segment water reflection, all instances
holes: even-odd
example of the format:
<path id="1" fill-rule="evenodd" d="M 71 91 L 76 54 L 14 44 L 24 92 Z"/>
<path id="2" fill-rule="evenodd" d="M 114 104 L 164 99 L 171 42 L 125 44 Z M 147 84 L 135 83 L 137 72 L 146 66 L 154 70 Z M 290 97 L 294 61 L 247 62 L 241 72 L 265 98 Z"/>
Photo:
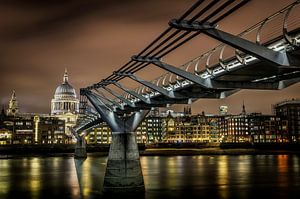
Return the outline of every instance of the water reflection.
<path id="1" fill-rule="evenodd" d="M 291 198 L 300 194 L 300 179 L 299 156 L 291 155 L 279 155 L 277 156 L 267 155 L 261 156 L 183 156 L 165 157 L 159 156 L 145 157 L 141 157 L 141 162 L 146 189 L 145 199 L 160 198 L 253 198 L 257 197 L 276 198 Z M 86 198 L 102 198 L 102 188 L 107 159 L 104 157 L 89 157 L 85 160 L 75 160 L 71 157 L 52 157 L 46 158 L 36 157 L 34 158 L 10 159 L 0 159 L 0 199 L 5 198 L 9 199 L 14 198 L 41 198 L 45 199 L 50 198 L 69 198 L 73 199 Z"/>
<path id="2" fill-rule="evenodd" d="M 278 160 L 278 172 L 282 173 L 283 172 L 287 172 L 288 168 L 288 155 L 279 155 L 277 156 Z"/>
<path id="3" fill-rule="evenodd" d="M 288 186 L 289 184 L 288 179 L 288 175 L 287 177 L 286 172 L 288 172 L 288 155 L 278 155 L 277 157 L 278 165 L 277 163 L 278 169 L 278 184 L 281 186 Z"/>
<path id="4" fill-rule="evenodd" d="M 7 160 L 0 160 L 0 195 L 1 195 L 5 194 L 9 192 L 9 181 L 8 179 L 10 174 L 9 173 L 9 161 Z"/>
<path id="5" fill-rule="evenodd" d="M 218 184 L 221 185 L 227 185 L 228 183 L 228 156 L 223 156 L 219 157 L 217 162 L 218 166 L 218 175 L 217 180 L 218 178 Z"/>
<path id="6" fill-rule="evenodd" d="M 105 170 L 106 166 L 106 158 L 97 158 L 89 157 L 91 158 L 83 159 L 74 159 L 74 164 L 75 164 L 77 180 L 79 187 L 79 191 L 81 198 L 89 198 L 90 195 L 101 195 L 103 181 L 104 179 Z"/>
<path id="7" fill-rule="evenodd" d="M 217 168 L 218 174 L 217 178 L 219 189 L 219 193 L 220 197 L 224 198 L 228 198 L 229 195 L 228 190 L 229 177 L 228 176 L 228 156 L 220 156 L 218 159 L 217 163 L 218 165 L 218 170 Z"/>
<path id="8" fill-rule="evenodd" d="M 33 158 L 30 162 L 30 167 L 29 180 L 29 184 L 31 195 L 31 196 L 33 199 L 37 199 L 39 198 L 39 194 L 41 186 L 41 182 L 40 173 L 41 175 L 40 169 L 42 165 L 41 164 L 42 159 L 37 158 Z"/>
<path id="9" fill-rule="evenodd" d="M 297 156 L 293 156 L 292 159 L 293 171 L 295 172 L 299 172 L 300 166 L 299 168 L 300 162 L 300 158 Z"/>
<path id="10" fill-rule="evenodd" d="M 79 188 L 79 194 L 81 197 L 82 199 L 83 195 L 82 180 L 81 181 L 82 177 L 82 165 L 84 161 L 84 159 L 74 159 L 74 165 L 70 166 L 70 168 L 71 170 L 75 168 L 76 176 L 75 174 L 76 178 L 73 177 L 71 181 L 76 183 L 77 181 Z M 75 193 L 75 186 L 74 189 L 72 193 Z M 72 176 L 74 176 L 73 174 Z"/>

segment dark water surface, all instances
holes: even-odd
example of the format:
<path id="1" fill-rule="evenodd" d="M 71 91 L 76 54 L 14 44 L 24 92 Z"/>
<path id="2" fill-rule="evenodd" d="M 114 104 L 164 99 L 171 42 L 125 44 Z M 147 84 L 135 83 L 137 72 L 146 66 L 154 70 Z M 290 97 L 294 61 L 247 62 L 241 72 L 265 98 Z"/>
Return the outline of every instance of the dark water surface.
<path id="1" fill-rule="evenodd" d="M 300 156 L 294 155 L 264 155 L 216 156 L 181 156 L 165 157 L 161 156 L 141 157 L 141 161 L 146 189 L 145 195 L 139 197 L 148 199 L 157 198 L 252 198 L 300 198 Z M 73 157 L 25 157 L 27 158 L 9 159 L 0 159 L 0 199 L 27 198 L 37 199 L 40 198 L 47 199 L 70 198 L 74 199 L 83 198 L 101 198 L 106 197 L 101 193 L 107 157 L 88 157 L 85 161 L 74 160 Z"/>

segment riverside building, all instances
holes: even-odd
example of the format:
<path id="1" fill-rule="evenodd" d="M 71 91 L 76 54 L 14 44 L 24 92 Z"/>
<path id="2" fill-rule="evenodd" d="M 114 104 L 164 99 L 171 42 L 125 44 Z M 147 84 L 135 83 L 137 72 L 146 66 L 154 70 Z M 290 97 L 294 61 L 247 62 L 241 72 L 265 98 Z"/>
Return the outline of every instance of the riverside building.
<path id="1" fill-rule="evenodd" d="M 300 136 L 299 127 L 300 125 L 300 101 L 295 99 L 278 103 L 274 107 L 274 111 L 277 115 L 267 115 L 259 113 L 247 113 L 244 104 L 240 115 L 223 114 L 217 115 L 208 115 L 204 114 L 192 115 L 190 107 L 185 107 L 183 112 L 176 112 L 169 110 L 159 113 L 158 109 L 153 109 L 136 130 L 137 138 L 137 142 L 147 144 L 164 142 L 165 143 L 285 143 L 300 142 Z M 51 115 L 41 114 L 20 113 L 15 91 L 13 91 L 7 110 L 2 110 L 0 116 L 0 145 L 11 144 L 65 144 L 72 143 L 72 136 L 66 132 L 68 127 L 74 125 L 77 117 L 77 102 L 75 90 L 68 83 L 68 74 L 65 72 L 63 83 L 56 90 L 55 97 L 52 101 L 51 111 Z M 88 144 L 109 144 L 111 141 L 111 130 L 104 121 L 96 127 L 89 130 L 86 139 Z"/>
<path id="2" fill-rule="evenodd" d="M 65 134 L 65 125 L 64 120 L 59 120 L 58 118 L 47 115 L 35 114 L 25 114 L 14 116 L 9 116 L 3 115 L 3 111 L 1 114 L 0 127 L 0 145 L 13 144 L 22 144 L 20 145 L 29 144 L 64 144 L 68 143 L 68 138 Z"/>
<path id="3" fill-rule="evenodd" d="M 274 108 L 275 115 L 286 120 L 288 124 L 288 133 L 289 141 L 292 142 L 300 142 L 300 99 L 291 99 L 293 100 L 288 100 L 277 103 L 273 108 Z"/>
<path id="4" fill-rule="evenodd" d="M 199 115 L 188 116 L 188 115 L 180 117 L 173 117 L 170 115 L 163 120 L 163 142 L 172 143 L 200 143 L 219 142 L 219 134 L 218 123 L 219 117 L 213 115 L 207 116 L 203 114 Z"/>
<path id="5" fill-rule="evenodd" d="M 260 113 L 253 113 L 247 114 L 244 105 L 243 106 L 242 113 L 238 115 L 228 115 L 220 118 L 218 126 L 219 126 L 220 142 L 229 143 L 276 143 L 289 142 L 288 137 L 288 121 L 277 116 L 273 115 L 264 115 Z"/>
<path id="6" fill-rule="evenodd" d="M 158 116 L 155 116 L 151 115 L 147 117 L 144 120 L 137 129 L 136 132 L 136 138 L 138 143 L 154 143 L 161 142 L 162 140 L 162 118 Z M 87 144 L 109 144 L 111 141 L 111 131 L 107 124 L 105 122 L 101 122 L 98 127 L 93 128 L 88 131 L 88 135 L 86 136 Z"/>
<path id="7" fill-rule="evenodd" d="M 64 144 L 69 143 L 70 137 L 65 134 L 65 121 L 60 119 L 56 117 L 53 117 L 47 114 L 27 113 L 20 113 L 18 110 L 18 104 L 15 91 L 14 90 L 7 109 L 6 114 L 3 106 L 0 116 L 0 145 L 15 144 L 22 144 L 20 145 L 29 144 Z"/>

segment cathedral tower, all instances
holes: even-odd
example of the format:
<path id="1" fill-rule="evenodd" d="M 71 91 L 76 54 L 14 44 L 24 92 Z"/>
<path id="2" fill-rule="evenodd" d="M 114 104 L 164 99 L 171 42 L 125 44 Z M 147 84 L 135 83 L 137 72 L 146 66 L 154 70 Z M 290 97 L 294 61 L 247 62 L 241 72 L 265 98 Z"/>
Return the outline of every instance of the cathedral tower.
<path id="1" fill-rule="evenodd" d="M 16 99 L 16 96 L 15 91 L 14 89 L 11 97 L 11 98 L 9 102 L 9 106 L 7 110 L 7 115 L 10 116 L 16 116 L 16 113 L 17 115 L 19 110 L 18 107 L 18 103 Z"/>

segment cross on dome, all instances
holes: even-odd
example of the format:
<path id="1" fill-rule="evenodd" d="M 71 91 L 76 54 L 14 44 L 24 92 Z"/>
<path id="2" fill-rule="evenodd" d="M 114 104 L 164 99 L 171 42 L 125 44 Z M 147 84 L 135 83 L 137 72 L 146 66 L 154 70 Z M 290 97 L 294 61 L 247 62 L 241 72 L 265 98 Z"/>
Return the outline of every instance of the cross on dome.
<path id="1" fill-rule="evenodd" d="M 65 68 L 65 71 L 63 79 L 63 83 L 68 83 L 68 77 L 67 68 Z"/>

